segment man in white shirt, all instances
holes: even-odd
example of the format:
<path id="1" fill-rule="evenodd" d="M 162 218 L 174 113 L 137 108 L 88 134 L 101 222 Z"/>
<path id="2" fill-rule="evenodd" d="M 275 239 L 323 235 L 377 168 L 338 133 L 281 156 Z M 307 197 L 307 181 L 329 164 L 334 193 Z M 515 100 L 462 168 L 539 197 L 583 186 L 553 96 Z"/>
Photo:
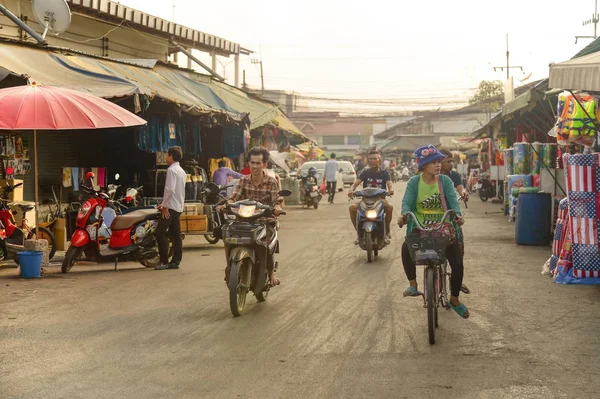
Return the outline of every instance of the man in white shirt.
<path id="1" fill-rule="evenodd" d="M 186 174 L 179 164 L 183 156 L 182 149 L 176 146 L 168 149 L 166 161 L 169 166 L 167 171 L 164 191 L 163 200 L 159 206 L 162 216 L 158 223 L 155 234 L 160 256 L 161 264 L 155 267 L 156 270 L 174 269 L 178 269 L 182 258 L 182 242 L 180 228 L 180 216 L 184 208 L 185 194 Z M 168 258 L 169 246 L 167 235 L 167 230 L 173 242 L 174 250 L 173 258 L 170 263 Z"/>
<path id="2" fill-rule="evenodd" d="M 336 190 L 337 182 L 337 173 L 339 169 L 338 161 L 337 163 L 336 158 L 336 154 L 332 153 L 329 160 L 326 162 L 324 174 L 323 178 L 323 182 L 327 182 L 327 191 L 329 195 L 328 200 L 329 203 L 333 203 Z"/>

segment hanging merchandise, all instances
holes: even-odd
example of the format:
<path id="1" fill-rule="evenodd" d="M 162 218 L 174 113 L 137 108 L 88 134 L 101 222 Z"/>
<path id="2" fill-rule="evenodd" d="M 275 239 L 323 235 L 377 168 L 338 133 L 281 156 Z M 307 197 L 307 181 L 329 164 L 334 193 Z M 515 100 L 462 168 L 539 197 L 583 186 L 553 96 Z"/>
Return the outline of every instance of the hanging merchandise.
<path id="1" fill-rule="evenodd" d="M 514 170 L 513 149 L 511 148 L 512 149 L 506 149 L 503 151 L 504 155 L 505 175 L 510 175 L 514 174 Z"/>
<path id="2" fill-rule="evenodd" d="M 534 175 L 538 175 L 541 173 L 543 154 L 543 147 L 541 142 L 535 142 L 530 145 L 532 146 L 531 151 L 531 173 Z"/>
<path id="3" fill-rule="evenodd" d="M 600 284 L 600 252 L 598 224 L 600 220 L 600 210 L 597 205 L 600 198 L 600 187 L 597 182 L 600 165 L 600 153 L 565 155 L 564 163 L 568 190 L 570 235 L 572 243 L 572 266 L 567 275 L 561 274 L 559 282 L 585 284 Z"/>
<path id="4" fill-rule="evenodd" d="M 530 156 L 530 148 L 528 143 L 515 143 L 513 150 L 513 165 L 514 173 L 518 175 L 527 174 L 531 173 Z"/>
<path id="5" fill-rule="evenodd" d="M 577 101 L 569 92 L 562 92 L 558 98 L 558 106 L 557 113 L 559 116 L 556 125 L 557 142 L 562 145 L 566 145 L 569 143 L 574 143 L 586 146 L 593 146 L 596 136 L 596 130 L 594 122 L 598 122 L 598 111 L 597 100 L 594 96 L 587 93 L 583 93 L 577 94 Z"/>
<path id="6" fill-rule="evenodd" d="M 552 255 L 546 263 L 546 266 L 549 272 L 554 275 L 557 270 L 558 263 L 560 259 L 560 255 L 566 238 L 566 231 L 565 226 L 568 216 L 568 198 L 563 198 L 559 204 L 558 214 L 556 224 L 552 249 Z"/>
<path id="7" fill-rule="evenodd" d="M 62 184 L 64 188 L 72 187 L 72 169 L 69 167 L 64 167 L 62 173 Z"/>
<path id="8" fill-rule="evenodd" d="M 279 152 L 289 152 L 290 148 L 290 144 L 289 139 L 287 134 L 286 134 L 282 131 L 280 131 L 279 136 Z"/>
<path id="9" fill-rule="evenodd" d="M 14 172 L 13 173 L 14 177 L 24 176 L 31 171 L 31 162 L 29 158 L 29 152 L 27 140 L 22 138 L 19 134 L 15 136 L 5 136 L 0 141 L 0 155 L 4 160 L 4 168 L 13 168 Z"/>
<path id="10" fill-rule="evenodd" d="M 245 144 L 244 131 L 243 127 L 237 125 L 226 125 L 223 129 L 223 139 L 224 155 L 230 158 L 236 158 L 241 154 L 245 152 Z"/>

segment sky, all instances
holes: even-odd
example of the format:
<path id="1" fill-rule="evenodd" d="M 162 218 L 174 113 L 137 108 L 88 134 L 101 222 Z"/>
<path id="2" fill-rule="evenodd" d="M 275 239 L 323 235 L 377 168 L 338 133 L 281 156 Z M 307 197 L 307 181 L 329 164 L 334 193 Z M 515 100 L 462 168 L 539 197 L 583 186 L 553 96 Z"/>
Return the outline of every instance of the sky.
<path id="1" fill-rule="evenodd" d="M 216 2 L 193 0 L 175 0 L 175 22 L 237 43 L 257 53 L 249 57 L 242 56 L 241 68 L 246 70 L 247 83 L 254 88 L 260 88 L 260 74 L 257 66 L 250 62 L 251 58 L 262 58 L 266 88 L 292 91 L 300 95 L 300 105 L 336 109 L 345 108 L 359 112 L 377 109 L 395 111 L 412 109 L 455 108 L 466 103 L 480 80 L 506 80 L 506 72 L 494 71 L 493 66 L 506 65 L 506 33 L 509 37 L 511 65 L 523 66 L 524 71 L 512 69 L 516 87 L 523 84 L 517 79 L 532 75 L 526 82 L 547 77 L 550 63 L 567 60 L 592 40 L 583 38 L 575 45 L 575 35 L 593 36 L 593 25 L 583 26 L 582 21 L 591 19 L 594 12 L 594 0 L 506 0 L 499 2 L 468 0 L 391 1 L 387 0 L 304 0 L 300 1 L 250 0 L 223 0 Z M 122 4 L 170 20 L 173 16 L 173 0 L 121 0 Z M 218 71 L 232 84 L 234 76 L 233 59 L 219 57 Z M 331 98 L 336 100 L 318 101 L 314 98 Z M 204 59 L 210 64 L 208 55 L 200 55 Z M 353 99 L 342 102 L 336 99 Z"/>

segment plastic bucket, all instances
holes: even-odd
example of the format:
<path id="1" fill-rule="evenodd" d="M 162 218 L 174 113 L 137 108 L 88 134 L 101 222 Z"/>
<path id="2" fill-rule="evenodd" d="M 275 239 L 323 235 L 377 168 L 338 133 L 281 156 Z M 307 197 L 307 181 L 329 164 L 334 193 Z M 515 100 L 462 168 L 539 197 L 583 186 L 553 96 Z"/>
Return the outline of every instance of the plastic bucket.
<path id="1" fill-rule="evenodd" d="M 39 278 L 41 274 L 41 268 L 43 257 L 43 252 L 39 251 L 26 251 L 17 253 L 19 260 L 19 264 L 22 278 Z"/>

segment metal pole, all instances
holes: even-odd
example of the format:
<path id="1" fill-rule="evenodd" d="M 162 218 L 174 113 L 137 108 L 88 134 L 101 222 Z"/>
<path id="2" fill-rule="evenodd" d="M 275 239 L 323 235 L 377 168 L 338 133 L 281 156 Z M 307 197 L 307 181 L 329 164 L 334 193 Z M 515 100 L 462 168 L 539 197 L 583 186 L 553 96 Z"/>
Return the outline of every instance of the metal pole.
<path id="1" fill-rule="evenodd" d="M 183 53 L 207 71 L 213 76 L 219 80 L 224 81 L 225 79 L 212 69 L 210 68 L 191 53 L 192 52 L 187 50 L 182 46 L 173 41 L 170 42 L 175 46 Z"/>
<path id="2" fill-rule="evenodd" d="M 508 32 L 506 35 L 506 41 L 507 49 L 506 53 L 507 63 L 507 80 L 511 79 L 510 78 L 509 69 L 510 71 L 509 54 L 509 49 Z"/>
<path id="3" fill-rule="evenodd" d="M 31 36 L 40 44 L 47 44 L 44 38 L 28 26 L 21 20 L 16 16 L 10 12 L 7 8 L 0 4 L 0 12 L 3 14 Z"/>
<path id="4" fill-rule="evenodd" d="M 37 227 L 38 227 L 38 223 L 39 201 L 38 182 L 39 176 L 38 160 L 37 141 L 37 130 L 34 130 L 34 184 L 35 206 L 35 219 L 36 233 L 39 231 Z M 37 240 L 37 233 L 35 237 Z"/>
<path id="5" fill-rule="evenodd" d="M 594 37 L 596 40 L 597 36 L 597 32 L 598 16 L 598 2 L 599 1 L 595 0 L 595 10 L 593 19 L 594 23 Z"/>
<path id="6" fill-rule="evenodd" d="M 263 63 L 261 59 L 260 63 L 261 75 L 261 80 L 262 94 L 264 94 L 265 87 L 264 86 L 264 78 Z"/>
<path id="7" fill-rule="evenodd" d="M 234 83 L 235 87 L 240 87 L 240 81 L 239 83 L 240 73 L 240 56 L 239 54 L 235 54 L 234 57 L 235 74 Z"/>

